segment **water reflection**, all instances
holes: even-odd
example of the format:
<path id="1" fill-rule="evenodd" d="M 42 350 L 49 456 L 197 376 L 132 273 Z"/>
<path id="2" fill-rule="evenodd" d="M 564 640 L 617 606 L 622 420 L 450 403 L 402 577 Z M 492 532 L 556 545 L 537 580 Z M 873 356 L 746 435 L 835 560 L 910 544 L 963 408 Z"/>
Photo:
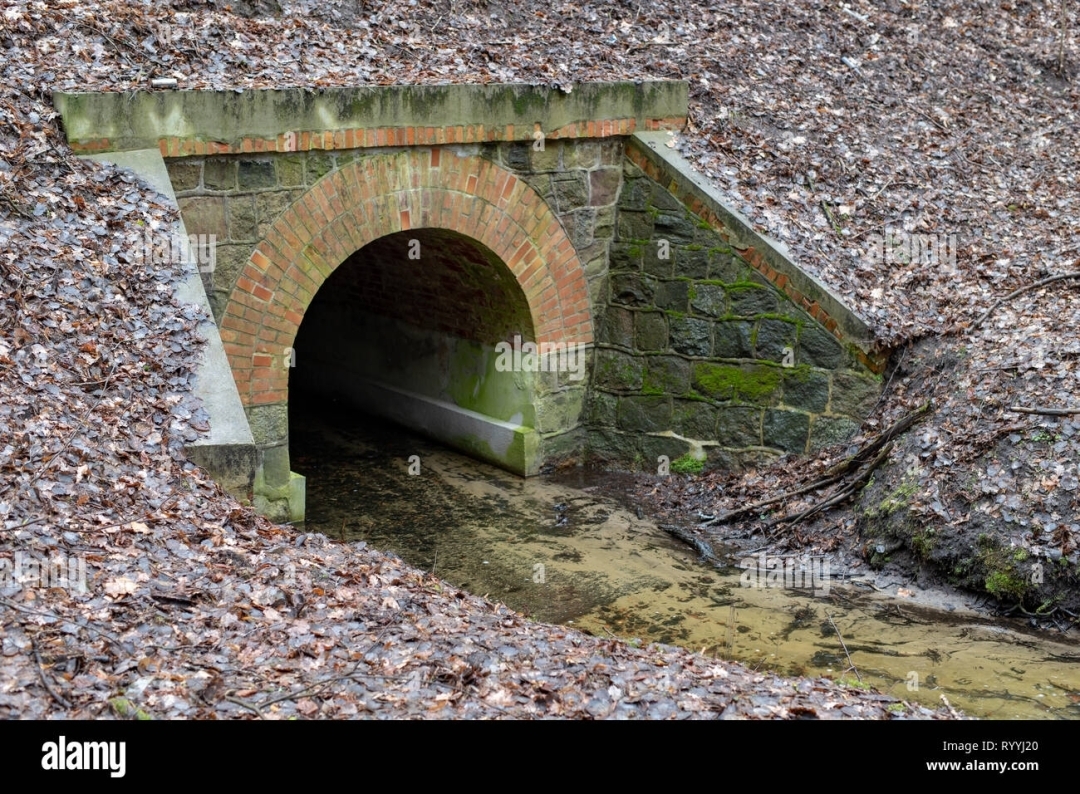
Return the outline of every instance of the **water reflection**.
<path id="1" fill-rule="evenodd" d="M 663 642 L 785 674 L 854 679 L 853 664 L 864 682 L 896 697 L 938 706 L 942 694 L 970 715 L 998 719 L 1080 717 L 1080 646 L 1020 632 L 1020 623 L 994 622 L 962 610 L 951 613 L 930 610 L 848 584 L 798 591 L 788 588 L 740 586 L 740 570 L 721 571 L 701 565 L 689 549 L 609 495 L 619 487 L 619 475 L 596 476 L 580 471 L 557 478 L 521 479 L 404 432 L 350 413 L 328 413 L 322 405 L 317 413 L 294 410 L 290 418 L 293 469 L 307 476 L 308 530 L 347 540 L 363 540 L 465 589 L 503 603 L 539 621 L 572 625 L 594 634 L 619 636 L 634 642 Z M 410 455 L 420 455 L 420 474 L 408 474 Z"/>

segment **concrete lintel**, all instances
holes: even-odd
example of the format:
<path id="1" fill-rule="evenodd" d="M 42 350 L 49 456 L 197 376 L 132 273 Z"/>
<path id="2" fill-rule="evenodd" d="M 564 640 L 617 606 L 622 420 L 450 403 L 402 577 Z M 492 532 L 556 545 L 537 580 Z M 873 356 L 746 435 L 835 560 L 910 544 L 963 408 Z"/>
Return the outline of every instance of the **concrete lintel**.
<path id="1" fill-rule="evenodd" d="M 687 118 L 688 84 L 679 80 L 574 84 L 568 93 L 557 87 L 522 84 L 377 86 L 273 89 L 233 91 L 191 90 L 119 93 L 55 92 L 52 98 L 62 117 L 69 144 L 96 141 L 108 151 L 153 148 L 166 138 L 211 141 L 232 147 L 247 139 L 270 140 L 289 133 L 375 128 L 442 128 L 482 124 L 489 130 L 515 128 L 515 139 L 530 139 L 537 123 L 544 132 L 574 124 L 615 119 L 633 119 L 640 130 L 650 121 Z"/>
<path id="2" fill-rule="evenodd" d="M 533 428 L 496 419 L 440 400 L 372 381 L 359 381 L 350 387 L 350 399 L 365 409 L 406 426 L 469 454 L 522 476 L 531 476 L 539 473 L 539 435 Z"/>
<path id="3" fill-rule="evenodd" d="M 171 232 L 177 236 L 185 263 L 184 278 L 176 288 L 176 298 L 182 303 L 194 303 L 202 307 L 207 315 L 196 331 L 205 341 L 202 358 L 195 373 L 194 391 L 210 416 L 210 430 L 205 436 L 188 445 L 185 450 L 191 460 L 211 473 L 225 489 L 239 498 L 250 499 L 254 476 L 258 463 L 258 456 L 254 443 L 217 327 L 213 321 L 203 284 L 188 246 L 188 237 L 182 220 L 177 220 Z M 170 201 L 175 207 L 176 199 L 161 152 L 157 148 L 86 156 L 91 160 L 110 163 L 133 172 Z"/>
<path id="4" fill-rule="evenodd" d="M 784 275 L 795 289 L 819 304 L 830 317 L 835 320 L 844 339 L 857 347 L 866 355 L 873 352 L 873 337 L 865 322 L 843 303 L 842 299 L 821 281 L 798 267 L 782 243 L 769 239 L 755 231 L 749 220 L 727 204 L 721 193 L 690 165 L 677 150 L 666 145 L 671 140 L 669 132 L 639 132 L 630 137 L 629 145 L 659 170 L 659 183 L 685 204 L 691 203 L 686 199 L 696 199 L 715 214 L 732 234 L 731 243 L 738 248 L 754 248 L 775 271 Z"/>

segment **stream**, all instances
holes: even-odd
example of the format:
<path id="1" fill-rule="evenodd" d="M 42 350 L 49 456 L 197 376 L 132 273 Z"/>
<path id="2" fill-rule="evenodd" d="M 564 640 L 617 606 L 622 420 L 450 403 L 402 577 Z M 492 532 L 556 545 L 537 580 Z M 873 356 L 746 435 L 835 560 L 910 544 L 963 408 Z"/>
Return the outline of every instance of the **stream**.
<path id="1" fill-rule="evenodd" d="M 965 605 L 975 599 L 959 592 L 935 600 L 949 608 L 930 607 L 845 580 L 790 576 L 785 588 L 783 570 L 770 577 L 735 568 L 721 569 L 702 563 L 696 553 L 640 513 L 626 496 L 632 476 L 577 469 L 565 474 L 522 479 L 364 414 L 333 409 L 322 403 L 311 411 L 295 398 L 290 415 L 292 469 L 307 477 L 307 530 L 349 542 L 362 540 L 452 584 L 504 604 L 537 621 L 568 625 L 598 636 L 616 636 L 634 644 L 662 642 L 788 676 L 822 676 L 870 686 L 901 699 L 938 707 L 944 694 L 951 705 L 971 716 L 990 719 L 1080 718 L 1080 633 L 1035 633 L 1021 620 L 992 618 Z"/>

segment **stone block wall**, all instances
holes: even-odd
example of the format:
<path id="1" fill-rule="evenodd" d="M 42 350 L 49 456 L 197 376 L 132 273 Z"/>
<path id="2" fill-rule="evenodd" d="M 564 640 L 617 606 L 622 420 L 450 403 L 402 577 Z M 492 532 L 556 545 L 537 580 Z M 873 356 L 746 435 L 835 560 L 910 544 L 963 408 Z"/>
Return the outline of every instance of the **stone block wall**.
<path id="1" fill-rule="evenodd" d="M 786 453 L 807 453 L 850 437 L 876 402 L 881 384 L 855 348 L 846 345 L 740 255 L 723 229 L 716 231 L 626 157 L 627 138 L 609 138 L 496 142 L 441 148 L 444 158 L 467 152 L 507 169 L 534 189 L 557 217 L 584 268 L 596 332 L 596 349 L 590 352 L 588 382 L 570 381 L 556 373 L 536 374 L 537 430 L 545 437 L 545 459 L 590 453 L 594 457 L 652 468 L 660 454 L 674 460 L 689 455 L 714 467 L 749 466 Z M 216 235 L 216 267 L 202 276 L 216 317 L 220 316 L 252 252 L 277 217 L 324 176 L 370 153 L 361 150 L 315 151 L 188 157 L 166 161 L 187 227 L 192 233 Z M 395 282 L 384 316 L 436 319 L 438 307 L 467 306 L 473 297 L 454 294 L 454 279 L 442 274 L 438 290 L 406 279 Z M 469 339 L 461 329 L 448 317 L 436 324 L 445 331 Z M 370 283 L 364 289 L 389 296 L 388 287 Z"/>
<path id="2" fill-rule="evenodd" d="M 625 160 L 610 251 L 607 298 L 597 311 L 597 352 L 586 413 L 591 454 L 602 459 L 632 461 L 653 471 L 661 454 L 673 461 L 687 455 L 712 467 L 739 467 L 763 462 L 786 453 L 805 454 L 850 438 L 879 398 L 881 380 L 862 364 L 858 350 L 845 344 L 747 262 L 724 237 L 630 161 Z"/>
<path id="3" fill-rule="evenodd" d="M 220 322 L 222 313 L 235 284 L 256 245 L 263 239 L 274 220 L 323 176 L 356 158 L 357 151 L 306 151 L 285 154 L 231 155 L 167 159 L 166 163 L 182 215 L 190 234 L 215 235 L 216 255 L 213 269 L 204 269 L 203 280 L 215 319 Z"/>
<path id="4" fill-rule="evenodd" d="M 625 139 L 621 137 L 600 139 L 545 140 L 541 150 L 535 142 L 507 142 L 485 147 L 484 154 L 526 181 L 555 212 L 573 245 L 585 270 L 594 315 L 606 304 L 608 258 L 610 246 L 615 234 L 616 204 L 622 184 Z"/>

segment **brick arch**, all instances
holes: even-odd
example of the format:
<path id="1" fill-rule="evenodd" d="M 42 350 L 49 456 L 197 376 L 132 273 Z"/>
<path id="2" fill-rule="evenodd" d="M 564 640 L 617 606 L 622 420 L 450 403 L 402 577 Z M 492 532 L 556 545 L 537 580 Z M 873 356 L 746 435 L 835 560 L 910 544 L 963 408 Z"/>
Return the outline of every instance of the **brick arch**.
<path id="1" fill-rule="evenodd" d="M 526 296 L 537 342 L 554 341 L 589 344 L 593 341 L 589 292 L 582 267 L 572 243 L 546 202 L 525 182 L 493 162 L 477 156 L 459 157 L 449 150 L 407 150 L 358 159 L 324 176 L 278 218 L 254 251 L 235 282 L 220 321 L 221 334 L 243 405 L 248 406 L 287 402 L 288 372 L 285 350 L 291 348 L 306 309 L 325 279 L 354 252 L 381 236 L 410 229 L 437 228 L 453 230 L 485 244 L 508 266 Z"/>

